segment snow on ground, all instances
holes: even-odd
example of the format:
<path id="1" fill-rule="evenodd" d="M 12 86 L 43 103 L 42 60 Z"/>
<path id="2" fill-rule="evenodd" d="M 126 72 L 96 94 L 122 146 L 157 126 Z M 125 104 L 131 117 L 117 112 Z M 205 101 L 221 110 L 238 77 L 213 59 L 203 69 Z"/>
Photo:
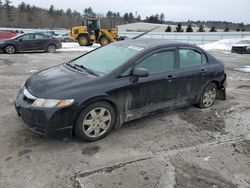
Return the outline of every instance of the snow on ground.
<path id="1" fill-rule="evenodd" d="M 245 66 L 236 68 L 234 69 L 242 72 L 250 73 L 250 66 Z"/>
<path id="2" fill-rule="evenodd" d="M 209 43 L 202 45 L 200 45 L 200 47 L 206 50 L 231 50 L 232 45 L 233 45 L 237 43 L 241 40 L 245 39 L 250 40 L 250 37 L 244 37 L 246 38 L 241 38 L 227 39 L 223 39 L 215 42 Z"/>
<path id="3" fill-rule="evenodd" d="M 246 37 L 244 38 L 240 38 L 224 39 L 214 42 L 201 45 L 199 46 L 202 48 L 206 50 L 231 50 L 232 45 L 233 45 L 237 43 L 241 40 L 250 40 L 250 37 Z M 80 46 L 78 43 L 74 42 L 69 42 L 67 43 L 62 43 L 62 49 L 57 50 L 60 51 L 81 51 L 88 52 L 93 50 L 101 46 L 98 44 L 93 44 L 93 46 Z"/>
<path id="4" fill-rule="evenodd" d="M 69 42 L 65 43 L 62 43 L 62 48 L 57 51 L 81 51 L 88 52 L 93 50 L 101 46 L 98 44 L 93 44 L 93 46 L 81 46 L 76 42 Z"/>

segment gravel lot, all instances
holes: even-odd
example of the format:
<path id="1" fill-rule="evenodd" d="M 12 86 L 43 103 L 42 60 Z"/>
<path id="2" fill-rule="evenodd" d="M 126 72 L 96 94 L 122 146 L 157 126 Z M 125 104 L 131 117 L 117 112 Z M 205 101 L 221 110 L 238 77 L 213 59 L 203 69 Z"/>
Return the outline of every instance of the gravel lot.
<path id="1" fill-rule="evenodd" d="M 193 106 L 173 111 L 160 112 L 145 118 L 128 123 L 118 130 L 114 130 L 103 140 L 93 143 L 84 143 L 74 138 L 59 140 L 45 138 L 37 135 L 23 128 L 14 108 L 13 103 L 17 91 L 28 77 L 37 71 L 70 60 L 84 52 L 64 51 L 55 54 L 37 53 L 29 53 L 10 55 L 0 53 L 0 187 L 6 188 L 13 187 L 24 188 L 77 187 L 91 188 L 132 187 L 144 188 L 161 187 L 170 187 L 181 188 L 185 187 L 196 188 L 232 188 L 236 187 L 245 188 L 250 187 L 250 73 L 238 71 L 234 68 L 250 64 L 250 55 L 239 55 L 221 51 L 211 51 L 215 56 L 225 62 L 228 78 L 228 87 L 227 91 L 228 97 L 226 101 L 217 101 L 213 108 L 202 110 Z"/>

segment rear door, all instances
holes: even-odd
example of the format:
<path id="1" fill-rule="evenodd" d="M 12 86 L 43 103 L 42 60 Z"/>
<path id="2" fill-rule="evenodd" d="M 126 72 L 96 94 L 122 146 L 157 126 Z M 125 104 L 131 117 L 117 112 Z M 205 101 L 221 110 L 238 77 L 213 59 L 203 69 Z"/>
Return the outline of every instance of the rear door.
<path id="1" fill-rule="evenodd" d="M 36 48 L 38 50 L 45 50 L 47 49 L 48 41 L 50 40 L 49 36 L 41 34 L 35 34 L 34 37 L 35 41 L 34 39 L 34 48 Z"/>
<path id="2" fill-rule="evenodd" d="M 177 89 L 176 94 L 179 99 L 179 103 L 193 103 L 199 96 L 207 79 L 208 68 L 208 64 L 207 57 L 200 51 L 194 48 L 180 47 L 178 49 L 178 72 L 176 78 Z"/>

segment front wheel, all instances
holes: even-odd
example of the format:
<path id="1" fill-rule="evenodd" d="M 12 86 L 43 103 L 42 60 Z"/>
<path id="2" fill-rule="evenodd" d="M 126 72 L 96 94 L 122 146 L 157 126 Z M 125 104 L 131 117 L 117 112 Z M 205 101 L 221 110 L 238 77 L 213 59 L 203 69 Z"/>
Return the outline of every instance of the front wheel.
<path id="1" fill-rule="evenodd" d="M 102 36 L 99 40 L 100 45 L 103 46 L 108 45 L 110 42 L 109 38 L 105 36 Z"/>
<path id="2" fill-rule="evenodd" d="M 206 87 L 203 90 L 198 107 L 203 108 L 207 108 L 211 107 L 214 103 L 216 99 L 217 93 L 217 88 L 216 84 L 211 82 L 212 83 L 208 83 Z"/>
<path id="3" fill-rule="evenodd" d="M 11 45 L 7 45 L 5 48 L 5 52 L 8 54 L 14 54 L 16 51 L 15 47 Z"/>
<path id="4" fill-rule="evenodd" d="M 56 51 L 56 46 L 54 45 L 49 45 L 47 48 L 47 52 L 50 53 L 55 53 Z"/>
<path id="5" fill-rule="evenodd" d="M 113 108 L 109 103 L 105 102 L 97 102 L 90 105 L 83 110 L 78 117 L 75 124 L 74 131 L 76 136 L 82 140 L 85 141 L 91 142 L 99 140 L 106 136 L 111 130 L 115 123 L 115 112 Z"/>
<path id="6" fill-rule="evenodd" d="M 78 42 L 80 46 L 88 46 L 90 42 L 89 37 L 85 36 L 87 35 L 83 35 L 78 38 Z"/>

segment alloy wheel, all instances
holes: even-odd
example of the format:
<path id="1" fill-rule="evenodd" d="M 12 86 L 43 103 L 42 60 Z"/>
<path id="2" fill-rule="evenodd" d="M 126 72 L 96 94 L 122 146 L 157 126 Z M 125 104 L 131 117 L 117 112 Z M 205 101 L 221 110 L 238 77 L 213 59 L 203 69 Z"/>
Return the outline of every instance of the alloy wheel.
<path id="1" fill-rule="evenodd" d="M 15 53 L 15 48 L 12 46 L 7 46 L 5 49 L 6 53 L 11 54 Z"/>
<path id="2" fill-rule="evenodd" d="M 106 133 L 109 128 L 111 125 L 111 121 L 112 119 L 110 111 L 106 108 L 102 107 L 97 107 L 99 108 L 95 108 L 88 113 L 87 114 L 84 119 L 83 121 L 82 128 L 84 133 L 89 137 L 90 137 L 94 138 L 99 137 Z"/>
<path id="3" fill-rule="evenodd" d="M 211 89 L 206 91 L 203 96 L 203 101 L 202 101 L 204 106 L 207 107 L 208 107 L 212 106 L 216 98 L 216 90 L 215 88 L 211 88 Z"/>
<path id="4" fill-rule="evenodd" d="M 48 51 L 49 53 L 53 53 L 57 50 L 56 49 L 54 45 L 49 45 L 48 47 Z"/>

